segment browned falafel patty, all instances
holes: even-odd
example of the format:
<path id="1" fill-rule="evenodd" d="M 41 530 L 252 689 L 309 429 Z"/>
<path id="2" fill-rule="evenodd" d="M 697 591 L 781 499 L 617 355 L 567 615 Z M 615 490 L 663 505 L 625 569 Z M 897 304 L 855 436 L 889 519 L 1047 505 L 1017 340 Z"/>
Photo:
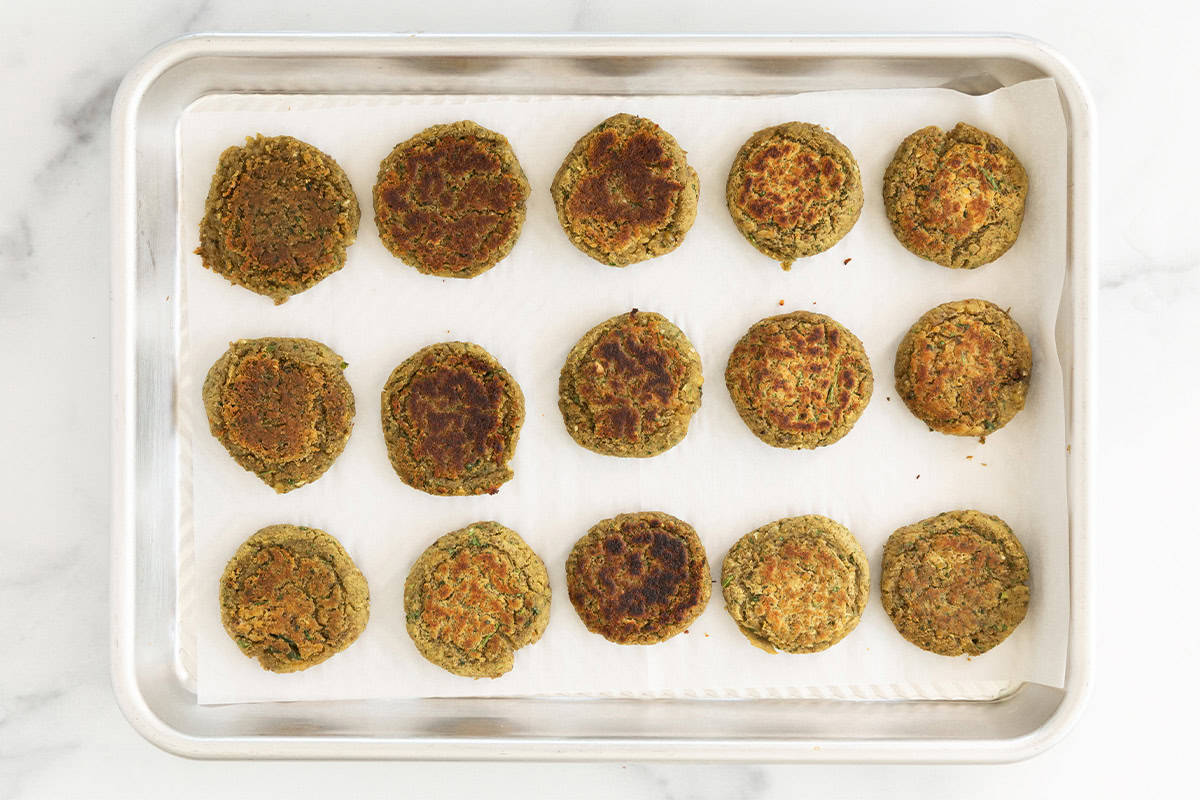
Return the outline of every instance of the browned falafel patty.
<path id="1" fill-rule="evenodd" d="M 352 430 L 355 407 L 353 393 L 343 374 L 346 364 L 339 355 L 325 345 L 307 338 L 267 338 L 235 341 L 208 372 L 201 392 L 211 431 L 240 466 L 252 472 L 279 493 L 287 492 L 320 478 L 342 451 Z"/>
<path id="2" fill-rule="evenodd" d="M 513 456 L 524 417 L 524 397 L 516 381 L 486 350 L 472 343 L 448 342 L 425 347 L 395 368 L 382 391 L 382 421 L 389 457 L 397 474 L 408 485 L 434 495 L 494 494 L 513 474 L 507 463 Z"/>
<path id="3" fill-rule="evenodd" d="M 568 431 L 578 444 L 602 454 L 635 457 L 654 456 L 671 448 L 685 437 L 691 417 L 700 406 L 703 377 L 699 357 L 683 332 L 661 315 L 636 309 L 612 318 L 589 330 L 571 350 L 559 376 L 559 405 Z"/>
<path id="4" fill-rule="evenodd" d="M 737 410 L 751 431 L 770 446 L 806 450 L 831 444 L 845 436 L 861 416 L 872 395 L 873 377 L 869 361 L 860 340 L 833 319 L 813 312 L 800 311 L 766 318 L 754 324 L 736 345 L 726 368 L 726 384 Z"/>
<path id="5" fill-rule="evenodd" d="M 512 670 L 515 650 L 538 641 L 548 624 L 551 591 L 545 565 L 517 533 L 496 522 L 478 522 L 443 536 L 420 555 L 405 583 L 404 600 L 408 632 L 424 658 L 454 674 L 469 677 L 498 677 Z"/>
<path id="6" fill-rule="evenodd" d="M 687 163 L 685 153 L 672 136 L 650 120 L 626 114 L 617 114 L 605 120 L 578 141 L 556 174 L 551 189 L 560 223 L 574 245 L 592 258 L 612 266 L 625 266 L 672 251 L 681 243 L 696 218 L 699 184 L 696 173 Z"/>
<path id="7" fill-rule="evenodd" d="M 1005 640 L 1025 617 L 1029 601 L 1029 564 L 1025 551 L 1009 526 L 1000 518 L 972 510 L 950 511 L 896 530 L 885 544 L 881 573 L 881 594 L 884 608 L 901 636 L 927 651 L 949 656 L 982 654 Z"/>
<path id="8" fill-rule="evenodd" d="M 566 565 L 569 598 L 587 629 L 619 644 L 652 644 L 663 641 L 686 629 L 702 612 L 711 595 L 711 578 L 705 551 L 694 529 L 683 521 L 659 511 L 624 514 L 597 523 L 573 547 Z"/>
<path id="9" fill-rule="evenodd" d="M 759 251 L 776 260 L 787 270 L 797 258 L 810 256 L 829 249 L 848 233 L 859 217 L 864 201 L 858 165 L 847 147 L 816 124 L 789 122 L 758 131 L 749 138 L 735 157 L 727 181 L 727 206 L 738 229 Z"/>
<path id="10" fill-rule="evenodd" d="M 768 652 L 811 653 L 825 650 L 840 641 L 857 626 L 869 597 L 870 582 L 868 560 L 854 536 L 842 525 L 821 515 L 809 515 L 778 520 L 746 534 L 733 545 L 724 561 L 721 580 L 726 609 L 749 641 Z"/>
<path id="11" fill-rule="evenodd" d="M 227 148 L 221 155 L 210 188 L 200 229 L 200 244 L 196 251 L 202 258 L 203 265 L 231 281 L 283 304 L 292 295 L 306 290 L 345 265 L 347 248 L 355 241 L 360 215 L 357 199 L 345 173 L 332 158 L 311 145 L 288 136 L 262 137 L 247 138 L 245 145 Z"/>
<path id="12" fill-rule="evenodd" d="M 220 582 L 221 619 L 227 633 L 248 657 L 256 658 L 264 669 L 280 673 L 299 671 L 325 661 L 351 644 L 366 627 L 369 614 L 369 595 L 366 580 L 337 540 L 322 530 L 292 525 L 272 525 L 258 531 L 241 545 L 226 566 Z"/>
<path id="13" fill-rule="evenodd" d="M 529 184 L 508 140 L 502 135 L 468 120 L 434 126 L 397 145 L 381 164 L 373 194 L 376 222 L 383 245 L 394 255 L 421 272 L 446 277 L 470 278 L 485 272 L 510 253 L 520 233 L 525 218 Z"/>
<path id="14" fill-rule="evenodd" d="M 933 429 L 949 434 L 968 436 L 986 436 L 1007 424 L 1024 406 L 1031 375 L 1032 354 L 1029 342 L 1021 328 L 1004 310 L 985 300 L 969 299 L 941 304 L 927 312 L 908 331 L 897 350 L 895 370 L 896 389 L 912 413 Z"/>
<path id="15" fill-rule="evenodd" d="M 901 143 L 883 178 L 883 201 L 895 236 L 908 250 L 923 258 L 950 268 L 976 268 L 997 259 L 1012 246 L 1021 230 L 1029 179 L 1019 159 L 999 138 L 960 121 L 948 134 L 934 125 L 916 131 Z"/>

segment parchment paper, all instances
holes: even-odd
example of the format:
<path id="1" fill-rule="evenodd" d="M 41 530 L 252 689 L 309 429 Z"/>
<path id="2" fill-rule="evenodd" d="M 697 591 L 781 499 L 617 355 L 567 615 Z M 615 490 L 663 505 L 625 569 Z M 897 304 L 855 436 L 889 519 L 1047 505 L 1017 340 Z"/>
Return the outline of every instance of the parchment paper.
<path id="1" fill-rule="evenodd" d="M 977 98 L 946 90 L 887 90 L 762 97 L 465 97 L 209 96 L 184 112 L 179 129 L 184 336 L 179 391 L 180 426 L 191 439 L 191 501 L 181 525 L 194 536 L 194 565 L 183 621 L 195 643 L 200 703 L 460 695 L 591 694 L 727 696 L 789 695 L 978 697 L 1025 680 L 1062 686 L 1069 610 L 1062 374 L 1053 337 L 1066 266 L 1066 135 L 1054 83 L 1037 80 Z M 717 584 L 708 608 L 687 633 L 651 647 L 617 646 L 585 630 L 567 599 L 563 564 L 574 542 L 601 518 L 638 510 L 664 510 L 693 524 L 705 544 L 716 581 L 728 546 L 748 531 L 783 516 L 819 513 L 848 525 L 868 553 L 872 596 L 858 629 L 820 655 L 769 655 L 749 645 L 725 611 Z M 279 307 L 204 269 L 192 250 L 219 152 L 255 133 L 293 135 L 330 153 L 346 169 L 364 211 L 345 269 Z M 464 281 L 423 276 L 385 252 L 374 227 L 370 193 L 380 161 L 396 143 L 432 124 L 470 118 L 509 137 L 532 185 L 527 222 L 511 256 L 483 276 Z M 517 378 L 526 396 L 527 418 L 513 464 L 516 477 L 493 496 L 442 499 L 404 486 L 388 464 L 378 415 L 379 393 L 391 370 L 420 347 L 445 340 L 472 340 L 487 349 Z M 357 422 L 345 452 L 320 481 L 280 496 L 236 464 L 208 431 L 199 392 L 205 373 L 233 339 L 266 336 L 314 337 L 343 355 L 357 402 Z M 946 658 L 922 651 L 898 636 L 879 603 L 878 579 L 883 543 L 898 526 L 956 508 L 976 508 L 1008 520 L 1029 553 L 1033 597 L 1026 620 L 1005 643 L 979 658 Z M 401 590 L 410 565 L 437 536 L 473 521 L 490 518 L 516 529 L 548 564 L 554 594 L 549 628 L 540 642 L 518 652 L 514 671 L 496 680 L 456 678 L 421 658 L 405 632 Z M 365 633 L 346 651 L 302 674 L 272 675 L 244 656 L 220 626 L 217 597 L 219 575 L 240 542 L 264 525 L 283 522 L 322 528 L 340 539 L 371 584 L 371 618 Z M 558 226 L 549 192 L 552 176 L 577 138 L 606 116 L 622 111 L 650 117 L 679 139 L 701 180 L 699 218 L 676 252 L 623 269 L 605 267 L 574 249 Z M 594 455 L 569 439 L 557 407 L 557 376 L 569 348 L 592 325 L 633 307 L 663 313 L 686 332 L 704 361 L 704 401 L 684 442 L 658 458 L 631 460 Z M 912 256 L 893 238 L 880 201 L 882 173 L 903 136 L 928 124 L 950 127 L 962 119 L 999 135 L 1023 159 L 1031 184 L 1023 230 L 1016 245 L 998 261 L 977 270 L 949 270 Z M 724 365 L 737 339 L 759 318 L 796 309 L 819 310 L 846 325 L 864 341 L 877 380 L 871 404 L 847 438 L 816 451 L 788 451 L 765 446 L 741 423 L 723 383 Z M 919 315 L 941 302 L 972 297 L 986 298 L 1010 310 L 1032 341 L 1034 368 L 1027 408 L 986 442 L 929 432 L 898 400 L 892 378 L 895 349 Z M 866 200 L 860 222 L 835 248 L 784 271 L 741 238 L 724 207 L 724 184 L 733 155 L 751 132 L 789 119 L 822 123 L 850 148 L 861 166 Z"/>

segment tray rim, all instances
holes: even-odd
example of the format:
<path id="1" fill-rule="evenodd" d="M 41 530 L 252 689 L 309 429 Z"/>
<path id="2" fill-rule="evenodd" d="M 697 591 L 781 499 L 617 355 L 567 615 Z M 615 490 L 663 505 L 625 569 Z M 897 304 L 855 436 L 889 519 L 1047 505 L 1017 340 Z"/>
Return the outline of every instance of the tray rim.
<path id="1" fill-rule="evenodd" d="M 1028 37 L 1010 34 L 725 35 L 533 34 L 256 33 L 252 34 L 193 34 L 173 39 L 153 50 L 128 72 L 116 94 L 112 114 L 111 210 L 112 256 L 112 496 L 110 569 L 111 681 L 118 705 L 131 725 L 147 740 L 170 753 L 195 758 L 348 758 L 370 759 L 699 761 L 935 763 L 1008 762 L 1036 756 L 1062 739 L 1081 715 L 1091 688 L 1093 640 L 1090 528 L 1097 416 L 1096 363 L 1096 118 L 1094 104 L 1076 69 L 1048 45 Z M 739 739 L 736 751 L 721 738 L 454 738 L 451 753 L 439 737 L 388 739 L 358 736 L 195 736 L 176 729 L 155 712 L 139 684 L 134 654 L 136 534 L 136 334 L 132 315 L 137 261 L 136 124 L 140 103 L 155 81 L 171 68 L 195 57 L 276 56 L 580 56 L 725 56 L 784 57 L 830 55 L 872 58 L 1001 58 L 1025 62 L 1057 81 L 1068 131 L 1068 222 L 1070 230 L 1069 270 L 1072 306 L 1071 420 L 1068 433 L 1073 457 L 1068 463 L 1071 612 L 1067 669 L 1062 702 L 1039 727 L 1019 737 L 990 739 Z"/>

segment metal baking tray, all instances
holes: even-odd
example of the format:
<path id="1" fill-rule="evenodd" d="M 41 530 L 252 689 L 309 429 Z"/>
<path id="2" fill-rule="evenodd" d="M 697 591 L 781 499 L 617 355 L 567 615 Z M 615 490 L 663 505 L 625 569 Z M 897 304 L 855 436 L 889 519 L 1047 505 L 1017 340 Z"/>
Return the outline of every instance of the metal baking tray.
<path id="1" fill-rule="evenodd" d="M 151 53 L 128 74 L 116 96 L 112 120 L 113 501 L 111 571 L 112 679 L 118 703 L 131 724 L 150 741 L 172 753 L 199 758 L 297 758 L 931 762 L 998 762 L 1028 758 L 1060 740 L 1079 716 L 1089 689 L 1092 653 L 1089 527 L 1095 418 L 1095 121 L 1092 103 L 1073 68 L 1042 43 L 1016 36 L 609 36 L 197 35 L 172 41 Z M 189 581 L 187 543 L 180 534 L 180 447 L 176 393 L 181 324 L 179 304 L 163 301 L 179 294 L 181 254 L 193 244 L 177 240 L 176 125 L 185 107 L 208 93 L 635 94 L 771 94 L 840 89 L 941 87 L 976 95 L 1026 80 L 1049 77 L 1057 83 L 1068 134 L 1067 274 L 1055 340 L 1064 369 L 1070 554 L 1070 624 L 1065 689 L 1027 683 L 992 701 L 820 699 L 463 698 L 199 705 L 179 655 L 178 599 Z"/>

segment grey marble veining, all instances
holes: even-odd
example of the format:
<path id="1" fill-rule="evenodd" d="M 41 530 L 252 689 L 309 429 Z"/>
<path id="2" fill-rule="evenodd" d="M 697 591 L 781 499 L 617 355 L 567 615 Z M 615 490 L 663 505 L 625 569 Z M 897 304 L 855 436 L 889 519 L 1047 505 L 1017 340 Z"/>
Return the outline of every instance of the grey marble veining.
<path id="1" fill-rule="evenodd" d="M 756 798 L 806 795 L 928 797 L 970 790 L 973 796 L 1162 796 L 1188 777 L 1197 704 L 1193 685 L 1200 645 L 1187 573 L 1200 555 L 1190 498 L 1194 493 L 1196 353 L 1200 345 L 1200 226 L 1194 221 L 1200 162 L 1189 156 L 1200 112 L 1194 99 L 1198 60 L 1193 38 L 1200 16 L 1195 5 L 1156 0 L 1137 4 L 1023 0 L 977 8 L 941 0 L 906 9 L 897 4 L 610 2 L 416 4 L 370 0 L 355 4 L 210 2 L 94 3 L 59 1 L 0 6 L 0 75 L 5 107 L 0 202 L 0 340 L 8 378 L 0 388 L 5 457 L 0 464 L 0 620 L 0 799 L 171 796 L 182 798 L 262 796 L 291 783 L 313 796 L 382 797 L 406 796 Z M 1079 729 L 1047 755 L 1023 764 L 999 767 L 779 767 L 675 765 L 214 764 L 179 760 L 146 744 L 123 722 L 108 685 L 108 111 L 120 76 L 146 51 L 170 37 L 201 30 L 560 31 L 1018 31 L 1045 39 L 1076 61 L 1098 101 L 1101 136 L 1101 464 L 1095 494 L 1103 499 L 1097 532 L 1100 637 L 1097 689 Z"/>

